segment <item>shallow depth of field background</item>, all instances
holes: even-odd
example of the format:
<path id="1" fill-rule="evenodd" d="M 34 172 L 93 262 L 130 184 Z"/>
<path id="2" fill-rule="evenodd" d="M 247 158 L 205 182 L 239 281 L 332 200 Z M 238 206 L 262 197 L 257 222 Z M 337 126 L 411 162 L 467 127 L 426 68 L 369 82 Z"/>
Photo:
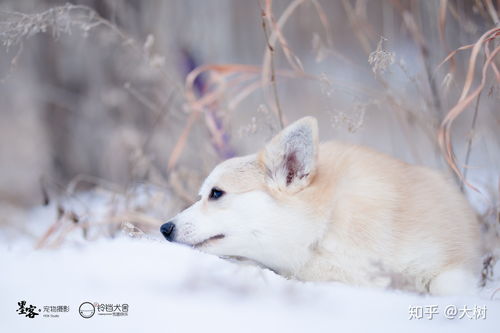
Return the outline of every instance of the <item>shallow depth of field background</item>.
<path id="1" fill-rule="evenodd" d="M 70 1 L 48 0 L 0 0 L 0 298 L 1 327 L 23 331 L 85 331 L 108 328 L 142 329 L 147 325 L 174 331 L 325 331 L 437 331 L 451 327 L 454 332 L 493 331 L 499 327 L 500 267 L 500 110 L 499 1 L 319 0 L 102 0 Z M 282 278 L 267 270 L 239 265 L 162 240 L 158 226 L 195 201 L 199 185 L 215 165 L 226 158 L 255 152 L 283 126 L 307 114 L 318 118 L 321 140 L 337 140 L 366 145 L 410 163 L 433 167 L 452 174 L 480 216 L 485 246 L 482 295 L 475 298 L 431 298 L 395 291 L 368 290 L 332 283 L 303 283 Z M 488 306 L 487 320 L 458 319 L 408 320 L 408 307 L 429 305 Z M 82 301 L 130 303 L 129 320 L 105 318 L 82 321 L 76 310 Z M 25 320 L 14 312 L 21 298 L 34 305 L 70 305 L 71 312 L 58 319 Z"/>
<path id="2" fill-rule="evenodd" d="M 158 237 L 158 225 L 197 199 L 197 191 L 203 179 L 217 163 L 229 157 L 255 152 L 282 126 L 308 114 L 319 118 L 321 140 L 335 139 L 369 146 L 410 163 L 421 164 L 452 172 L 437 136 L 444 133 L 443 120 L 457 104 L 467 79 L 472 84 L 467 97 L 479 86 L 486 60 L 485 49 L 498 50 L 498 30 L 481 43 L 470 79 L 466 78 L 473 49 L 465 48 L 441 64 L 452 51 L 477 42 L 485 32 L 498 26 L 499 3 L 493 0 L 459 1 L 276 0 L 272 1 L 189 0 L 141 1 L 110 0 L 96 1 L 49 1 L 5 0 L 0 3 L 0 223 L 5 243 L 25 237 L 37 248 L 57 248 L 73 237 L 85 241 L 125 233 L 139 237 Z M 499 218 L 500 125 L 498 72 L 499 54 L 487 64 L 485 80 L 479 98 L 473 98 L 448 128 L 456 166 L 470 186 L 456 178 L 480 215 L 489 251 L 494 253 L 498 242 Z M 33 227 L 33 209 L 47 209 L 52 215 Z"/>

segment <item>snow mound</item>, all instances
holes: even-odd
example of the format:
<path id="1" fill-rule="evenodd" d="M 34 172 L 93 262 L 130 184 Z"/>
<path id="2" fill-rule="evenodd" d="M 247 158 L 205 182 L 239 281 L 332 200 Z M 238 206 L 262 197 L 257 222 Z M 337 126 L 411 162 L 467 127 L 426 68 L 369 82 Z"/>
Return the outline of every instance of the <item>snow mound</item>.
<path id="1" fill-rule="evenodd" d="M 373 332 L 380 331 L 413 331 L 494 332 L 500 326 L 500 302 L 481 297 L 440 298 L 410 294 L 396 291 L 385 291 L 357 288 L 335 283 L 303 283 L 284 279 L 270 271 L 253 266 L 237 264 L 178 245 L 153 240 L 122 238 L 88 243 L 84 246 L 65 246 L 57 250 L 2 249 L 0 253 L 1 273 L 0 331 L 5 332 L 40 332 L 69 331 L 86 332 L 90 330 L 123 329 L 127 331 L 151 329 L 169 332 L 249 332 L 264 331 L 303 332 L 312 330 L 323 332 L 360 330 Z M 78 311 L 80 304 L 86 302 L 106 304 L 129 304 L 128 316 L 106 316 L 96 315 L 88 319 L 81 318 Z M 15 312 L 21 299 L 42 309 L 46 306 L 68 305 L 70 312 L 60 314 L 60 318 L 46 318 L 41 315 L 31 319 Z M 486 319 L 447 319 L 443 312 L 448 305 L 459 307 L 487 306 Z M 439 313 L 432 319 L 410 319 L 409 306 L 438 307 Z"/>
<path id="2" fill-rule="evenodd" d="M 89 231 L 108 226 L 96 222 L 108 220 L 110 206 L 115 214 L 126 211 L 121 200 L 93 194 L 87 194 L 74 200 L 15 214 L 11 224 L 0 227 L 0 332 L 103 332 L 107 329 L 131 331 L 200 332 L 335 332 L 354 331 L 385 332 L 395 331 L 458 332 L 497 332 L 500 325 L 500 291 L 490 300 L 499 283 L 495 281 L 478 296 L 439 298 L 397 291 L 387 291 L 353 287 L 337 283 L 305 283 L 286 279 L 268 270 L 238 262 L 232 262 L 179 245 L 165 242 L 155 227 L 152 234 L 131 232 L 115 232 L 89 240 L 89 233 L 84 235 L 81 228 L 65 228 L 75 223 L 69 220 L 54 235 L 56 240 L 63 234 L 63 242 L 49 242 L 36 251 L 35 246 L 46 232 L 59 223 L 58 211 L 71 212 L 79 217 L 77 225 L 88 223 Z M 79 306 L 85 302 L 128 306 L 127 315 L 102 315 L 108 312 L 98 307 L 93 316 L 87 319 L 80 315 Z M 18 313 L 20 301 L 26 301 L 26 307 L 32 305 L 42 311 L 32 319 Z M 46 307 L 69 306 L 69 312 L 46 312 Z M 487 319 L 471 319 L 477 314 L 469 311 L 485 308 Z M 451 306 L 457 311 L 453 319 L 448 319 L 445 312 Z M 497 263 L 493 276 L 500 277 L 500 263 Z M 150 207 L 139 206 L 145 211 L 151 212 Z M 152 202 L 149 193 L 144 202 Z M 158 206 L 162 207 L 165 199 L 161 199 Z"/>

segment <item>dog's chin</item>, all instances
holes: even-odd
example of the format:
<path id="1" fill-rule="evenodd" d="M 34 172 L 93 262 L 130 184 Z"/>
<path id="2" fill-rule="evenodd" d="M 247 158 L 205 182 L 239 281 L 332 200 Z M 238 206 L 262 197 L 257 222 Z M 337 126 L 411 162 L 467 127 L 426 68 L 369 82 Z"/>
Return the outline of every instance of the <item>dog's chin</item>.
<path id="1" fill-rule="evenodd" d="M 193 248 L 200 249 L 206 248 L 208 247 L 219 240 L 225 238 L 225 235 L 223 234 L 217 234 L 202 241 L 194 244 L 192 246 Z"/>

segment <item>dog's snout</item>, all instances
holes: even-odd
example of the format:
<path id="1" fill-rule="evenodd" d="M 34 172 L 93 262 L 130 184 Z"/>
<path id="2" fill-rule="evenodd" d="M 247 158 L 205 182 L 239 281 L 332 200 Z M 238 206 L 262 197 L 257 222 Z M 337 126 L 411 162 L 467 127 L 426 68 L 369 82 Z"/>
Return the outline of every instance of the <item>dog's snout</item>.
<path id="1" fill-rule="evenodd" d="M 164 237 L 169 241 L 173 241 L 174 237 L 174 234 L 175 226 L 173 222 L 167 222 L 161 226 L 160 230 Z"/>

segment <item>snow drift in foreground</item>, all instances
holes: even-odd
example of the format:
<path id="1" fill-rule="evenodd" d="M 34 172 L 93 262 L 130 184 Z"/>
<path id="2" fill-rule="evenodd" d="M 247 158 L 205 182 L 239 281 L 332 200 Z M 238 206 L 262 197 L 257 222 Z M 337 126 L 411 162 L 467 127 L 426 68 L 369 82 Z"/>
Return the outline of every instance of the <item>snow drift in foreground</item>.
<path id="1" fill-rule="evenodd" d="M 109 328 L 111 332 L 148 331 L 181 332 L 340 332 L 350 331 L 389 332 L 395 331 L 456 332 L 498 332 L 500 325 L 500 292 L 490 301 L 495 288 L 499 287 L 500 263 L 496 265 L 494 275 L 496 279 L 479 296 L 439 298 L 396 291 L 375 290 L 348 286 L 338 283 L 304 283 L 285 279 L 265 269 L 228 261 L 179 245 L 165 242 L 159 233 L 152 239 L 144 234 L 138 239 L 122 235 L 114 239 L 106 238 L 87 242 L 79 231 L 66 234 L 61 247 L 54 249 L 33 250 L 34 244 L 56 220 L 56 206 L 47 206 L 17 215 L 17 222 L 0 230 L 0 332 L 104 332 Z M 95 194 L 90 194 L 75 201 L 85 203 L 87 214 L 73 205 L 65 208 L 94 221 L 106 219 L 109 202 Z M 79 315 L 79 307 L 84 302 L 119 305 L 128 304 L 128 316 L 104 315 L 109 309 L 98 309 L 91 318 L 86 319 Z M 42 311 L 32 319 L 18 313 L 20 301 L 26 301 L 25 307 L 32 305 Z M 45 312 L 46 307 L 69 306 L 69 312 Z M 484 315 L 474 310 L 485 308 L 486 319 L 469 319 Z M 429 312 L 437 312 L 431 321 Z"/>
<path id="2" fill-rule="evenodd" d="M 375 331 L 413 331 L 494 332 L 500 327 L 500 302 L 481 297 L 438 298 L 397 292 L 356 288 L 336 283 L 304 283 L 287 280 L 267 270 L 226 261 L 185 247 L 154 240 L 120 238 L 89 243 L 83 247 L 67 246 L 57 250 L 43 250 L 9 249 L 4 246 L 0 252 L 1 274 L 0 331 L 5 332 L 76 332 L 102 331 L 106 329 L 145 330 L 172 332 L 210 331 L 221 332 L 292 332 L 319 331 L 328 332 L 352 330 Z M 86 320 L 79 315 L 78 308 L 84 301 L 129 305 L 128 316 L 104 316 L 96 315 Z M 65 305 L 71 307 L 69 312 L 60 314 L 60 318 L 45 318 L 41 315 L 31 319 L 15 312 L 20 300 L 37 307 Z M 486 319 L 446 318 L 443 312 L 448 305 L 460 307 L 487 306 Z M 410 319 L 409 306 L 423 306 L 424 319 Z M 426 306 L 438 306 L 439 313 L 431 320 L 427 319 Z"/>

